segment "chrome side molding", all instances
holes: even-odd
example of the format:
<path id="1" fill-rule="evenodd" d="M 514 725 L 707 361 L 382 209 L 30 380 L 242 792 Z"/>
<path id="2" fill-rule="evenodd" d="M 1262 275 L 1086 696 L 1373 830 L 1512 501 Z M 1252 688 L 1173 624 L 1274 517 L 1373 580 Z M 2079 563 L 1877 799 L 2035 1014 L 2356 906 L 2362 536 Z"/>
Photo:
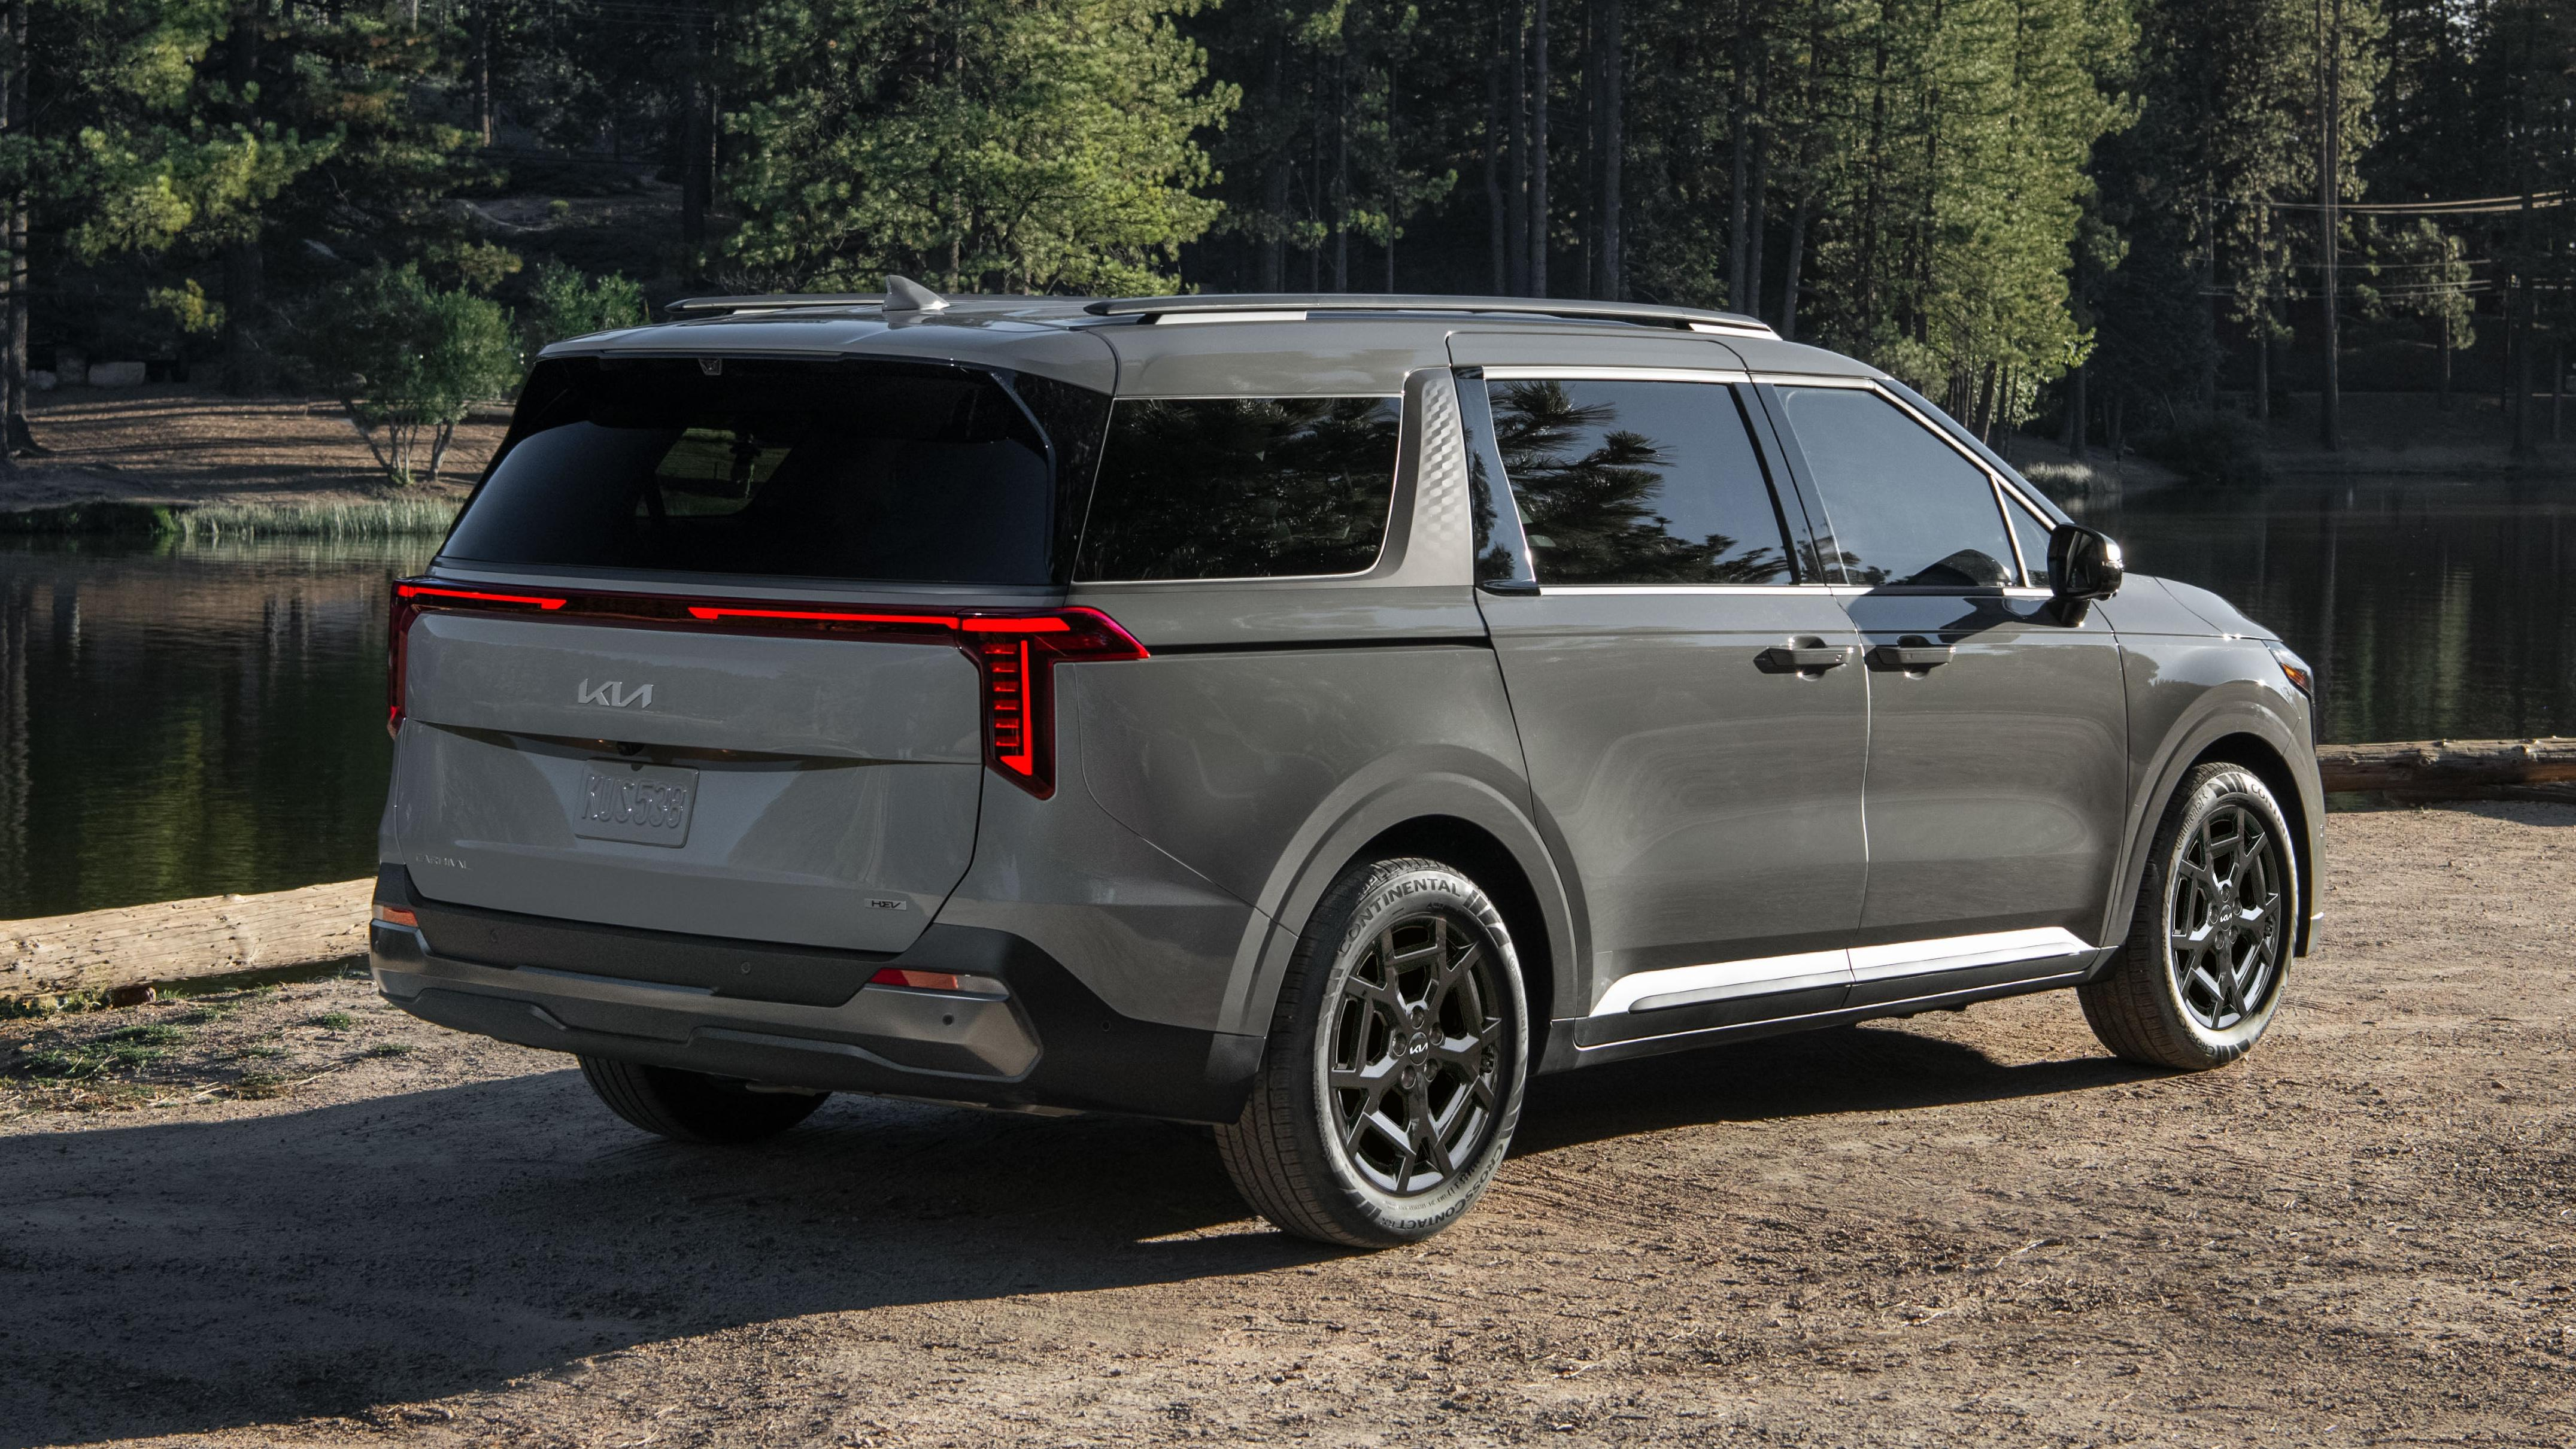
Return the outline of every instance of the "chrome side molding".
<path id="1" fill-rule="evenodd" d="M 1740 960 L 1636 972 L 1613 981 L 1589 1015 L 1596 1017 L 1665 1009 L 1737 997 L 2016 963 L 2045 964 L 2085 955 L 2097 950 L 2066 930 L 2054 927 L 1976 934 L 1883 945 Z"/>

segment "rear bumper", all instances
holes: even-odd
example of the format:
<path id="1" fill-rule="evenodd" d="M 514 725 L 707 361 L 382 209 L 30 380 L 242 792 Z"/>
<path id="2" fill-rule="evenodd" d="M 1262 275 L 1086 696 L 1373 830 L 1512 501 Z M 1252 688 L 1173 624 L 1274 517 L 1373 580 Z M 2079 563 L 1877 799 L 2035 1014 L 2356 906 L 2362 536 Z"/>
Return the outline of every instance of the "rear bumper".
<path id="1" fill-rule="evenodd" d="M 379 990 L 393 1003 L 430 1022 L 524 1045 L 781 1085 L 1003 1105 L 1106 1111 L 1202 1122 L 1234 1121 L 1258 1066 L 1262 1039 L 1141 1021 L 1117 1013 L 1040 948 L 1005 931 L 935 924 L 900 956 L 800 951 L 761 943 L 644 932 L 418 902 L 400 868 L 385 869 L 377 901 L 418 911 L 420 926 L 373 925 L 369 958 Z M 1006 994 L 969 994 L 869 985 L 868 976 L 886 967 L 999 979 Z"/>

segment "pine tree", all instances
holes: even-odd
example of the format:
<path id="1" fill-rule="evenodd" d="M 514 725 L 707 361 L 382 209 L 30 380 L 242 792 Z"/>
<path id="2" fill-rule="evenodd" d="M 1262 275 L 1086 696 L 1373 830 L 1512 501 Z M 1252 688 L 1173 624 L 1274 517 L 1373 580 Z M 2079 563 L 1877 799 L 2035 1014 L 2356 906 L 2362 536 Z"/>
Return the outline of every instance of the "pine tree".
<path id="1" fill-rule="evenodd" d="M 1216 124 L 1236 103 L 1235 87 L 1207 83 L 1204 53 L 1178 33 L 1170 0 L 961 0 L 930 10 L 878 0 L 772 0 L 738 17 L 738 39 L 728 63 L 747 99 L 724 120 L 738 157 L 729 163 L 727 191 L 743 222 L 724 245 L 728 268 L 758 286 L 873 290 L 887 271 L 915 274 L 943 289 L 1150 291 L 1167 287 L 1176 247 L 1203 233 L 1220 209 L 1191 190 L 1209 178 L 1209 164 L 1192 131 Z"/>

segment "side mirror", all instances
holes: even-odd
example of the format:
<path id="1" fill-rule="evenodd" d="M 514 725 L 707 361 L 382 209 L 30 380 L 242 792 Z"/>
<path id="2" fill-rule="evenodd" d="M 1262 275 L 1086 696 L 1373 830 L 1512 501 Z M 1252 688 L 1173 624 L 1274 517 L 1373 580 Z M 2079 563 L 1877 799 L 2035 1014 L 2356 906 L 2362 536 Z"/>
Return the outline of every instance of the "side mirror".
<path id="1" fill-rule="evenodd" d="M 2080 524 L 2064 523 L 2052 530 L 2048 551 L 2048 564 L 2053 593 L 2061 600 L 2094 601 L 2115 596 L 2123 582 L 2125 567 L 2122 546 L 2101 531 Z"/>
<path id="2" fill-rule="evenodd" d="M 2048 551 L 2049 576 L 2060 620 L 2069 627 L 2082 623 L 2091 603 L 2117 594 L 2126 572 L 2122 547 L 2105 533 L 2080 524 L 2064 523 L 2052 530 Z"/>

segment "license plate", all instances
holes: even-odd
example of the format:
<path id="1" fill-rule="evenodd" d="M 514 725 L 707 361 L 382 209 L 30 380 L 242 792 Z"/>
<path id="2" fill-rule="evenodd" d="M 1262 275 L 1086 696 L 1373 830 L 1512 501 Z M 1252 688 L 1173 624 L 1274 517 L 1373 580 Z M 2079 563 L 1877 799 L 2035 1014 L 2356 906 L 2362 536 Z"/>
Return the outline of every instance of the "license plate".
<path id="1" fill-rule="evenodd" d="M 684 846 L 696 802 L 698 772 L 690 769 L 602 761 L 586 768 L 574 832 L 579 837 L 673 847 Z"/>

